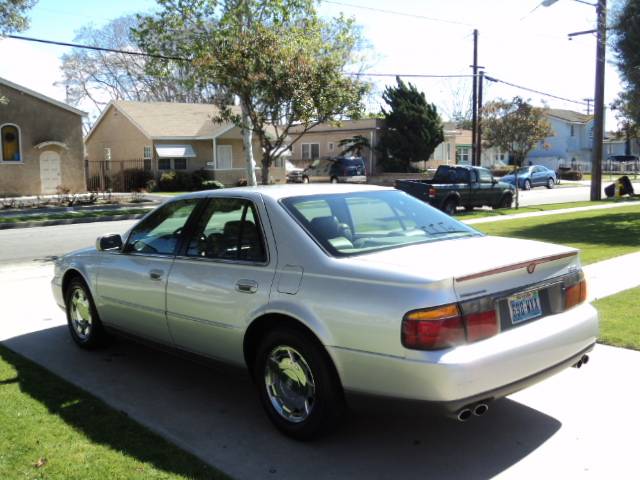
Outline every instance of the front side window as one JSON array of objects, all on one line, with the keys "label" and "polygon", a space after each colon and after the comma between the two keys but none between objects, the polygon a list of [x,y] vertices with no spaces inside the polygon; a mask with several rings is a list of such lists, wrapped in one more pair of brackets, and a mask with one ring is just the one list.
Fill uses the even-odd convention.
[{"label": "front side window", "polygon": [[190,241],[186,252],[187,256],[223,260],[259,262],[266,262],[266,252],[259,225],[256,209],[252,202],[243,199],[225,198],[214,198],[210,202],[200,219],[195,234]]},{"label": "front side window", "polygon": [[487,170],[481,169],[478,170],[479,178],[479,182],[482,183],[492,183],[493,179],[493,177],[491,173]]},{"label": "front side window", "polygon": [[20,132],[17,126],[8,124],[1,127],[0,132],[0,138],[2,146],[2,161],[9,162],[21,162]]},{"label": "front side window", "polygon": [[166,255],[174,255],[178,244],[188,219],[199,200],[195,199],[173,201],[161,207],[139,224],[130,234],[124,250],[126,252]]},{"label": "front side window", "polygon": [[284,206],[316,242],[322,246],[329,254],[336,256],[356,255],[415,244],[480,235],[482,234],[421,201],[399,191],[376,191],[368,192],[294,197],[281,200]]}]

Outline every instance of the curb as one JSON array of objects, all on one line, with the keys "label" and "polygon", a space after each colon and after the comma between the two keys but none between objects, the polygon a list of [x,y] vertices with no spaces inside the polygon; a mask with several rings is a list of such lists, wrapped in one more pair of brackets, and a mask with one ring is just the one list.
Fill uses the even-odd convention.
[{"label": "curb", "polygon": [[32,221],[9,223],[0,223],[0,230],[28,228],[50,226],[65,225],[87,223],[107,222],[112,221],[138,219],[143,217],[147,213],[142,213],[140,214],[116,215],[112,216],[75,218],[54,220],[42,221]]}]

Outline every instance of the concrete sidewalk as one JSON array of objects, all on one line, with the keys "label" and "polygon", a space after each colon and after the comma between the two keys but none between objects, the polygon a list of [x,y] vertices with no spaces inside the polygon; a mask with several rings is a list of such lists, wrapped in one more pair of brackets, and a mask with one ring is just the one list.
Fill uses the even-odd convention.
[{"label": "concrete sidewalk", "polygon": [[583,267],[588,287],[588,300],[592,301],[615,294],[621,291],[640,286],[640,251],[633,253],[624,255],[588,265]]},{"label": "concrete sidewalk", "polygon": [[517,214],[503,215],[498,215],[474,219],[464,220],[459,220],[463,223],[471,225],[519,219],[524,218],[542,217],[552,215],[556,215],[568,213],[574,213],[586,211],[613,209],[640,205],[640,201],[627,201],[629,202],[624,202],[600,205],[596,205],[561,209],[536,212],[529,212]]}]

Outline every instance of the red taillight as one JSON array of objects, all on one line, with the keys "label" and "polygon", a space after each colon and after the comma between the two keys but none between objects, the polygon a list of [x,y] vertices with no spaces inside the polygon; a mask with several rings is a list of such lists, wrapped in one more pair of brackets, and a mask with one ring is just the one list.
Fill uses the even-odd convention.
[{"label": "red taillight", "polygon": [[465,331],[460,312],[456,304],[451,304],[445,306],[429,309],[413,311],[405,315],[402,323],[401,338],[403,346],[410,349],[425,350],[433,350],[447,348],[465,343]]},{"label": "red taillight", "polygon": [[468,314],[463,317],[467,328],[467,341],[471,343],[477,341],[496,335],[499,331],[497,316],[495,310],[490,310],[490,311]]},{"label": "red taillight", "polygon": [[434,187],[430,187],[428,191],[428,196],[432,198],[435,198],[437,193],[437,191]]},{"label": "red taillight", "polygon": [[569,309],[582,303],[586,301],[587,295],[587,289],[586,282],[583,277],[579,282],[566,288],[565,291],[565,310]]}]

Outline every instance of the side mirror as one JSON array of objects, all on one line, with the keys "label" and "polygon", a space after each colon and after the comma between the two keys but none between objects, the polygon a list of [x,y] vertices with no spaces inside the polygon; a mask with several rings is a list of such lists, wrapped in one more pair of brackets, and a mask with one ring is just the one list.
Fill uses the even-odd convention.
[{"label": "side mirror", "polygon": [[494,185],[498,183],[498,181],[494,178],[492,178],[492,184]]},{"label": "side mirror", "polygon": [[122,239],[119,234],[107,234],[97,238],[96,243],[96,249],[99,251],[108,251],[121,250],[123,245]]}]

